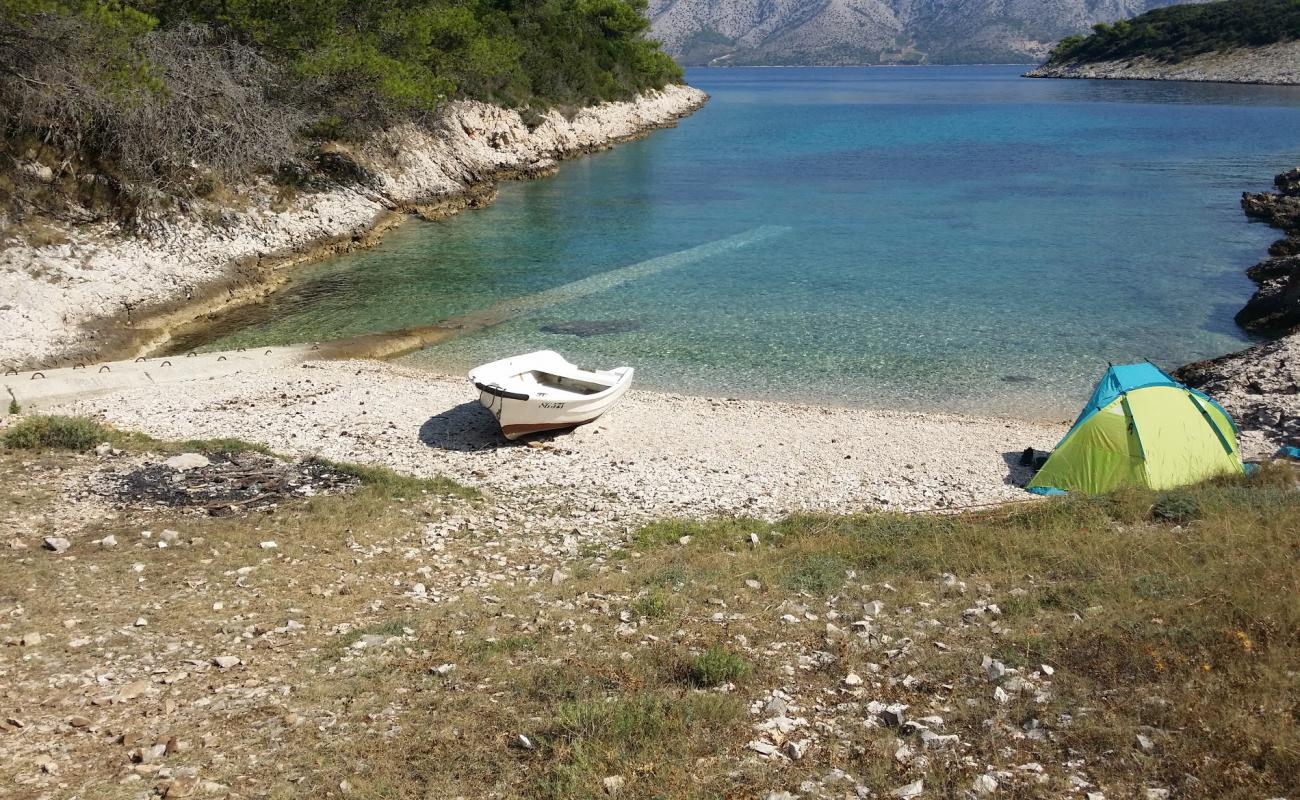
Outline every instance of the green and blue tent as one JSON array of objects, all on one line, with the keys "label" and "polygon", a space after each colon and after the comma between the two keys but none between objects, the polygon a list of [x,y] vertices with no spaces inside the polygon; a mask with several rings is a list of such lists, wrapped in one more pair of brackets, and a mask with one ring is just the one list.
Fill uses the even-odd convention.
[{"label": "green and blue tent", "polygon": [[1066,492],[1101,493],[1126,485],[1160,490],[1196,483],[1212,477],[1243,474],[1235,423],[1224,409],[1208,395],[1181,384],[1151,363],[1111,366],[1096,387],[1082,413],[1027,488],[1034,493],[1051,495]]}]

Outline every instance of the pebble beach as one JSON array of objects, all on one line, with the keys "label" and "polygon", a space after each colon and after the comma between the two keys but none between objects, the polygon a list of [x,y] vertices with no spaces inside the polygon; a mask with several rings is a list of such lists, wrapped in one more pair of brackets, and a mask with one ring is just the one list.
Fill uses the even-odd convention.
[{"label": "pebble beach", "polygon": [[170,385],[165,389],[129,389],[64,405],[58,412],[93,415],[121,427],[168,439],[234,437],[260,443],[287,455],[310,455],[385,466],[415,475],[443,475],[510,502],[606,523],[615,517],[628,523],[670,516],[749,515],[769,518],[802,511],[848,513],[877,509],[903,510],[942,509],[1028,498],[1020,487],[1030,477],[1017,461],[1024,448],[1052,449],[1068,425],[935,414],[811,406],[762,401],[633,391],[607,415],[570,433],[509,444],[465,380],[372,361],[305,362]]}]

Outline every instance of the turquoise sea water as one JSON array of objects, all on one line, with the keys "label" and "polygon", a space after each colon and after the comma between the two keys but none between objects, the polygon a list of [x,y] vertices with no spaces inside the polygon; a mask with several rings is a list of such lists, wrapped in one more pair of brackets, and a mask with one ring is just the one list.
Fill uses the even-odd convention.
[{"label": "turquoise sea water", "polygon": [[[437,322],[514,298],[547,291],[508,322],[403,358],[409,364],[450,371],[528,349],[552,348],[590,366],[635,365],[641,386],[732,396],[767,396],[835,403],[1057,417],[1073,414],[1107,363],[1149,358],[1167,367],[1237,349],[1248,341],[1231,319],[1254,289],[1242,271],[1260,259],[1277,232],[1246,222],[1237,204],[1240,191],[1265,188],[1274,174],[1300,160],[1300,89],[1170,83],[1028,80],[1015,67],[691,69],[687,80],[713,95],[707,107],[675,128],[563,166],[553,179],[503,184],[496,204],[437,223],[414,222],[391,233],[380,247],[299,270],[291,287],[264,305],[231,314],[206,348],[308,341]],[[612,333],[583,337],[542,328],[574,321],[609,323]],[[621,278],[576,283],[604,272]]]}]

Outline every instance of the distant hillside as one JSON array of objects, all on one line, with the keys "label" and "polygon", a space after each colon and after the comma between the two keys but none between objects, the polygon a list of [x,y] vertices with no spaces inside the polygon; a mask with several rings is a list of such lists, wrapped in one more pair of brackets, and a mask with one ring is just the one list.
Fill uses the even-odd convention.
[{"label": "distant hillside", "polygon": [[1179,63],[1198,55],[1240,48],[1251,48],[1300,39],[1300,0],[1225,0],[1218,2],[1156,9],[1132,19],[1096,25],[1093,34],[1072,36],[1061,41],[1050,55],[1048,66],[1070,62],[1090,63],[1140,57],[1171,63]]},{"label": "distant hillside", "polygon": [[1067,37],[1054,48],[1047,63],[1028,74],[1033,77],[1179,80],[1300,85],[1300,0],[1229,0],[1225,1],[1158,9],[1133,19],[1095,26],[1092,35]]},{"label": "distant hillside", "polygon": [[1130,16],[1179,0],[649,0],[653,32],[669,53],[685,64],[821,64],[936,63],[1027,63],[1041,61],[1061,38],[1086,31],[1096,23]]}]

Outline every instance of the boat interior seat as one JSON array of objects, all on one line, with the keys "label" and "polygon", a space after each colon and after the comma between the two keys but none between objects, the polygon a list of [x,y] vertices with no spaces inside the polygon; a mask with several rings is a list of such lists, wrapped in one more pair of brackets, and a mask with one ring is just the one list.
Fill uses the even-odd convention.
[{"label": "boat interior seat", "polygon": [[592,395],[607,390],[611,384],[604,384],[572,375],[565,375],[537,370],[533,370],[519,375],[520,380],[528,384],[569,393],[578,396]]}]

